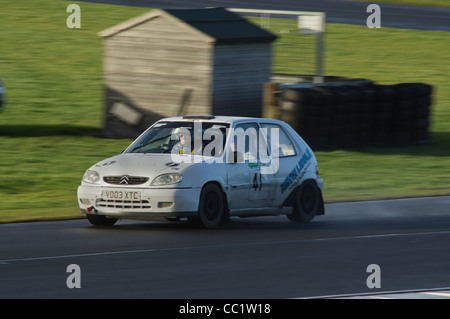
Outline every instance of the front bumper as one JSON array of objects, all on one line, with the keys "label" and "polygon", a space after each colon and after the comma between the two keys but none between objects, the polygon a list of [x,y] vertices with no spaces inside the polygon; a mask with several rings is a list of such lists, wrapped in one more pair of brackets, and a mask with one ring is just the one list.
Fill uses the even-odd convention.
[{"label": "front bumper", "polygon": [[[81,213],[88,214],[97,214],[117,218],[144,219],[150,219],[164,217],[176,217],[195,216],[198,211],[198,206],[201,189],[193,188],[120,188],[82,185],[78,187],[78,202]],[[125,191],[136,191],[140,192],[140,201],[106,200],[102,198],[102,190]]]}]

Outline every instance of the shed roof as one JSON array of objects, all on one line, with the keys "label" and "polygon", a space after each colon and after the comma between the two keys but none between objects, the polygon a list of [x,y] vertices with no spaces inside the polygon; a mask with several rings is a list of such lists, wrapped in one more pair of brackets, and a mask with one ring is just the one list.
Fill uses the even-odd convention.
[{"label": "shed roof", "polygon": [[207,8],[203,9],[179,9],[155,10],[143,15],[132,19],[113,27],[98,33],[103,37],[108,37],[128,29],[152,19],[160,15],[169,15],[179,22],[187,25],[207,36],[212,39],[217,43],[265,42],[271,42],[277,39],[275,35],[250,22],[236,13],[228,11],[224,8]]}]

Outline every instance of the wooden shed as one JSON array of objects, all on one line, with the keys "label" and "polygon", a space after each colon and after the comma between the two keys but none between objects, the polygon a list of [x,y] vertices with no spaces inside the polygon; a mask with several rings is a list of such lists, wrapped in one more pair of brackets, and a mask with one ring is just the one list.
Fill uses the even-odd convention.
[{"label": "wooden shed", "polygon": [[106,93],[105,135],[112,137],[133,138],[154,122],[164,117],[191,114],[235,115],[240,116],[260,116],[262,107],[263,84],[269,80],[271,68],[271,43],[277,38],[272,34],[238,15],[223,8],[206,8],[208,9],[164,10],[155,9],[145,14],[103,31],[99,35],[104,38],[104,82]]}]

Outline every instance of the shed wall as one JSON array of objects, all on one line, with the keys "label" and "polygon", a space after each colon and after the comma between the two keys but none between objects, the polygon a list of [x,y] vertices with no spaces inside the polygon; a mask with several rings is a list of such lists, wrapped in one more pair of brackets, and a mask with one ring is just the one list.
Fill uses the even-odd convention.
[{"label": "shed wall", "polygon": [[213,106],[214,114],[219,115],[254,116],[261,117],[263,90],[264,83],[269,81],[271,65],[271,43],[250,43],[248,44],[228,44],[216,45],[214,51],[213,92]]},{"label": "shed wall", "polygon": [[[158,17],[107,38],[105,42],[104,71],[104,82],[106,86],[106,134],[113,137],[126,135],[132,138],[139,132],[158,120],[164,117],[198,113],[203,114],[210,113],[211,97],[211,79],[212,69],[211,44],[200,37],[164,17]],[[126,116],[116,114],[115,103],[123,103],[127,105],[131,112],[138,112],[142,115],[139,121],[127,122]],[[125,127],[131,125],[135,128]],[[137,119],[134,114],[132,118]]]},{"label": "shed wall", "polygon": [[114,32],[106,36],[104,43],[104,79],[106,95],[105,135],[111,137],[134,138],[156,121],[164,117],[192,114],[203,114],[249,116],[261,116],[264,83],[269,81],[271,64],[271,43],[217,43],[211,37],[172,17],[161,15],[133,26],[121,25],[125,30]]}]

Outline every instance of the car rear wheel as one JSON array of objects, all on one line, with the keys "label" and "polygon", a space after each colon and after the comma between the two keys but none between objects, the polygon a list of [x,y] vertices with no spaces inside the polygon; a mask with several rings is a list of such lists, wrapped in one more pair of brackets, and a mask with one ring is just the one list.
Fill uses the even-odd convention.
[{"label": "car rear wheel", "polygon": [[198,218],[200,223],[203,227],[212,229],[218,227],[222,221],[224,216],[224,201],[221,190],[216,184],[211,183],[205,185],[201,193],[200,197],[199,210],[199,214]]},{"label": "car rear wheel", "polygon": [[113,218],[108,218],[104,216],[100,215],[86,214],[87,218],[92,225],[97,226],[110,226],[114,225],[117,221],[119,219]]},{"label": "car rear wheel", "polygon": [[320,208],[320,190],[317,186],[315,182],[311,180],[307,180],[299,187],[294,191],[296,192],[294,200],[294,209],[292,213],[287,215],[290,220],[296,223],[306,223],[312,221],[318,212]]}]

